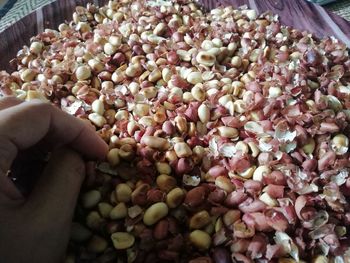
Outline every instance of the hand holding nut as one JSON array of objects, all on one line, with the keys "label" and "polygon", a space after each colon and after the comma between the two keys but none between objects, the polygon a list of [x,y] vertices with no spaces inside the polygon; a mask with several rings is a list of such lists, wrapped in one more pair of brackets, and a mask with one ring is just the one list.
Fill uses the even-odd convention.
[{"label": "hand holding nut", "polygon": [[[12,97],[0,98],[0,211],[1,215],[0,224],[0,233],[3,243],[0,247],[0,253],[4,262],[60,262],[64,254],[68,241],[71,222],[80,187],[85,175],[85,166],[80,153],[89,159],[104,158],[107,150],[107,145],[88,126],[48,104],[36,101],[28,102],[23,102]],[[43,173],[39,177],[34,187],[28,196],[24,196],[10,179],[8,174],[16,157],[32,147],[40,146],[52,151],[52,155]],[[85,200],[86,207],[92,205],[91,200]],[[94,200],[99,198],[93,191]]]}]

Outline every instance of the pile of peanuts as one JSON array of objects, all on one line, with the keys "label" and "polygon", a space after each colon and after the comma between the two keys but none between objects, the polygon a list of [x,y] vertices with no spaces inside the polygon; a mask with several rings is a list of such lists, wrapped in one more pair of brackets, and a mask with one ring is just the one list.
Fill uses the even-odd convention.
[{"label": "pile of peanuts", "polygon": [[221,7],[205,13],[192,1],[169,1],[115,0],[100,8],[90,4],[86,7],[77,7],[72,22],[61,24],[57,30],[48,30],[31,39],[30,47],[24,47],[11,63],[18,69],[12,73],[0,72],[0,95],[14,95],[24,100],[38,99],[48,101],[93,126],[110,147],[105,161],[90,167],[89,176],[81,193],[65,262],[189,262],[193,263],[266,262],[290,263],[294,262],[341,263],[350,262],[350,206],[349,149],[350,119],[350,61],[346,46],[333,38],[316,39],[308,33],[282,26],[277,17],[269,13],[258,15],[256,11],[245,8]]}]

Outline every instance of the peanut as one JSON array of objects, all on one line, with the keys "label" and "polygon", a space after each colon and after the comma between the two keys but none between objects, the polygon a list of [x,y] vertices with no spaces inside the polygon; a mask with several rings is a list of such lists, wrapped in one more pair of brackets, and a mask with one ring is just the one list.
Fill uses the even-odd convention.
[{"label": "peanut", "polygon": [[180,188],[174,188],[167,194],[166,199],[166,204],[167,204],[169,208],[175,208],[180,205],[183,201],[185,197],[185,192]]},{"label": "peanut", "polygon": [[101,199],[101,193],[99,191],[95,190],[91,190],[91,191],[85,193],[82,197],[82,204],[84,208],[92,208],[96,206],[99,202]]},{"label": "peanut", "polygon": [[200,230],[195,230],[191,232],[189,236],[190,242],[196,247],[201,250],[206,250],[210,247],[211,243],[211,238],[209,234],[204,231]]},{"label": "peanut", "polygon": [[211,222],[211,219],[209,214],[207,211],[203,210],[196,213],[190,218],[189,225],[191,229],[200,229],[204,227]]},{"label": "peanut", "polygon": [[135,237],[132,235],[126,232],[116,232],[111,235],[111,239],[115,248],[119,250],[123,250],[132,247],[135,241]]},{"label": "peanut", "polygon": [[127,208],[125,204],[126,203],[122,203],[124,202],[118,204],[110,211],[109,216],[112,220],[116,220],[124,218],[127,216]]},{"label": "peanut", "polygon": [[168,140],[163,138],[152,136],[148,136],[144,135],[142,138],[141,142],[146,145],[152,148],[154,148],[160,150],[167,150],[170,146]]},{"label": "peanut", "polygon": [[167,216],[168,212],[168,205],[162,202],[158,202],[150,206],[145,212],[143,217],[143,221],[145,225],[149,226],[153,225],[166,216]]},{"label": "peanut", "polygon": [[126,183],[121,183],[116,186],[116,191],[115,189],[116,195],[116,197],[117,201],[121,202],[125,202],[125,203],[130,201],[131,197],[132,190],[129,185],[125,184]]}]

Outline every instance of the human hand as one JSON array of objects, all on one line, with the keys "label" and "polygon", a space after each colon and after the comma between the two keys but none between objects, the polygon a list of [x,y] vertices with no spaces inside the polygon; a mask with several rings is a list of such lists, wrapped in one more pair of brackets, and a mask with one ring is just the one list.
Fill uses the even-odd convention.
[{"label": "human hand", "polygon": [[[1,262],[9,263],[32,262],[38,263],[43,262],[60,262],[65,252],[69,237],[69,231],[80,187],[85,175],[85,165],[81,156],[91,159],[103,159],[108,147],[96,134],[94,130],[90,128],[82,122],[52,106],[38,101],[32,102],[23,102],[11,97],[0,99],[0,233],[1,241],[0,248]],[[30,194],[25,198],[7,176],[9,170],[18,153],[39,144],[50,148],[52,155],[44,171],[40,176]]]}]

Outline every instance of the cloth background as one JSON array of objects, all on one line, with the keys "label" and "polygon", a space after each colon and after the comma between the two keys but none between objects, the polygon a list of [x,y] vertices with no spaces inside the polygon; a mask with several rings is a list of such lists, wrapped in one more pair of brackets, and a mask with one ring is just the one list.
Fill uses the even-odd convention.
[{"label": "cloth background", "polygon": [[[54,1],[56,0],[0,0],[0,32],[2,31],[10,25],[17,21],[34,10]],[[350,0],[336,0],[336,2],[325,5],[325,8],[337,14],[350,21]],[[283,0],[286,1],[295,1],[293,0]],[[312,1],[320,1],[318,0],[309,0]]]}]

